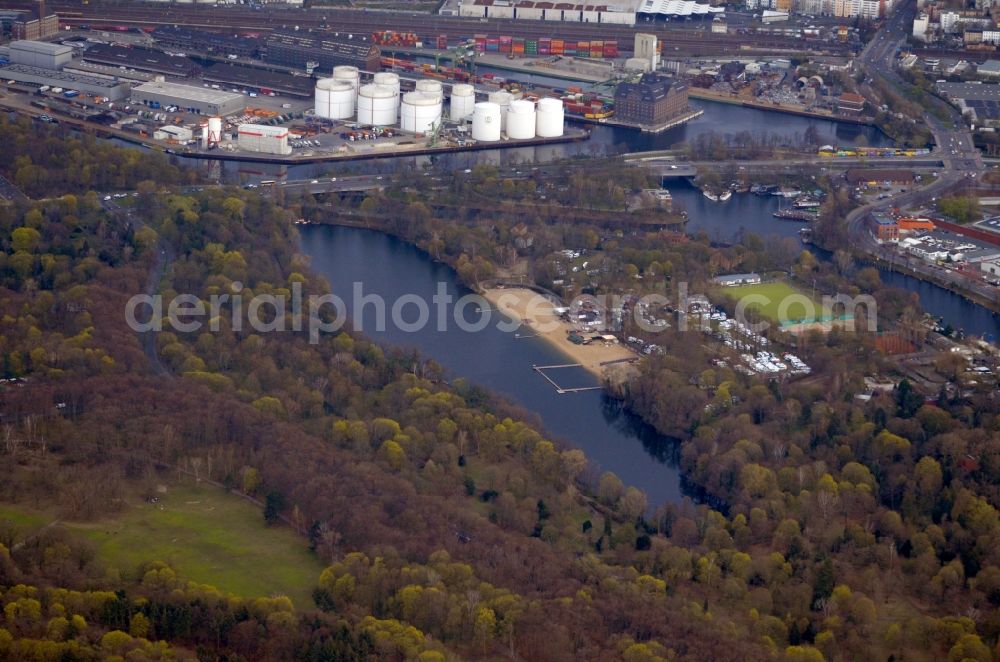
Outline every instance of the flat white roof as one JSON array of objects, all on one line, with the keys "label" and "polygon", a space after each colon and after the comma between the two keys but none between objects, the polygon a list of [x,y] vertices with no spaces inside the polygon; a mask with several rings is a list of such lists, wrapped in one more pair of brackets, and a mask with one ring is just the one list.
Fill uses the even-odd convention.
[{"label": "flat white roof", "polygon": [[637,11],[639,13],[658,14],[676,16],[680,16],[703,15],[713,13],[724,13],[724,7],[713,7],[706,3],[701,5],[693,0],[642,0]]},{"label": "flat white roof", "polygon": [[185,100],[221,105],[231,102],[235,99],[243,99],[243,94],[168,82],[149,82],[134,88],[138,92],[162,94]]},{"label": "flat white roof", "polygon": [[289,134],[287,127],[252,124],[240,124],[238,127],[238,134],[255,136],[279,138]]}]

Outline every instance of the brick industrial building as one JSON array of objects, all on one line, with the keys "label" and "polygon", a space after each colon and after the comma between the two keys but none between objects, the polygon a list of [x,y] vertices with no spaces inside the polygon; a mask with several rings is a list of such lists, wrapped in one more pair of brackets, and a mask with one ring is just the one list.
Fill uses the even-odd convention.
[{"label": "brick industrial building", "polygon": [[661,125],[682,115],[689,110],[687,85],[669,77],[654,73],[645,73],[637,83],[624,83],[618,86],[615,93],[615,115],[617,119],[645,125]]}]

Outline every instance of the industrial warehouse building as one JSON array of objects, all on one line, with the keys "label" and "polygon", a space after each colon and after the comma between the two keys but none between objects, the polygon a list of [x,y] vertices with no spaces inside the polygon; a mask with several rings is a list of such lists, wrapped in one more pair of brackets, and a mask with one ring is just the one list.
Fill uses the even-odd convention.
[{"label": "industrial warehouse building", "polygon": [[460,5],[459,15],[465,17],[504,19],[518,19],[634,25],[636,18],[635,7],[621,4],[612,5],[594,4],[583,2],[554,2],[547,0],[521,0],[516,2],[508,0],[466,0]]},{"label": "industrial warehouse building", "polygon": [[217,63],[202,74],[202,80],[209,83],[220,83],[231,87],[236,86],[247,88],[272,91],[278,94],[303,97],[311,97],[313,93],[314,82],[311,78],[303,76],[295,76],[280,72],[273,72],[246,66],[235,65],[228,63]]},{"label": "industrial warehouse building", "polygon": [[50,69],[19,64],[13,64],[5,67],[0,67],[0,78],[25,83],[58,87],[83,93],[105,97],[113,101],[117,101],[126,98],[129,93],[129,86],[125,83],[111,79],[78,74]]},{"label": "industrial warehouse building", "polygon": [[291,155],[291,147],[288,142],[289,132],[287,128],[283,127],[252,124],[241,124],[238,128],[238,148],[245,151],[278,155]]},{"label": "industrial warehouse building", "polygon": [[664,124],[688,111],[688,86],[676,80],[656,73],[645,73],[637,83],[623,83],[615,89],[615,114],[617,119],[651,126]]},{"label": "industrial warehouse building", "polygon": [[20,40],[22,41],[14,41],[9,44],[11,63],[56,70],[60,69],[72,60],[73,52],[71,47],[58,44],[51,44],[46,42],[30,41]]},{"label": "industrial warehouse building", "polygon": [[715,7],[707,3],[698,3],[693,0],[619,0],[610,4],[598,4],[585,1],[515,0],[463,0],[459,7],[459,16],[477,18],[541,20],[626,25],[635,25],[638,16],[655,17],[711,17],[724,11],[724,7]]},{"label": "industrial warehouse building", "polygon": [[208,53],[214,53],[244,57],[256,57],[260,52],[262,45],[262,40],[258,37],[242,37],[226,35],[180,27],[166,26],[156,27],[152,35],[159,45],[166,47],[179,49],[184,52],[194,51]]},{"label": "industrial warehouse building", "polygon": [[125,66],[132,69],[176,76],[181,78],[196,77],[200,74],[201,68],[187,57],[174,57],[153,49],[138,47],[128,47],[100,44],[92,44],[83,54],[80,59],[86,62],[118,66]]},{"label": "industrial warehouse building", "polygon": [[247,105],[243,94],[166,82],[157,81],[144,84],[132,90],[132,101],[155,107],[175,106],[188,112],[224,116],[243,111]]},{"label": "industrial warehouse building", "polygon": [[170,141],[185,144],[193,139],[193,133],[190,128],[170,125],[165,125],[156,130],[153,135],[154,140]]},{"label": "industrial warehouse building", "polygon": [[376,72],[380,70],[381,53],[378,46],[360,39],[350,39],[346,36],[315,35],[304,31],[291,32],[287,31],[278,31],[268,36],[265,62],[303,69],[312,61],[321,69],[331,70],[336,66],[354,66],[363,71]]}]

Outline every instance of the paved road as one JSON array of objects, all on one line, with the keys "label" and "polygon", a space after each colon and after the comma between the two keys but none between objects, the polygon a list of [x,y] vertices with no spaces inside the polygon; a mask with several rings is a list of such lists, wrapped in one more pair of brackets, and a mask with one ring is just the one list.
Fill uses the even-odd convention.
[{"label": "paved road", "polygon": [[[997,300],[997,289],[984,283],[969,280],[953,272],[919,260],[909,260],[878,244],[869,231],[866,221],[872,212],[898,208],[929,206],[961,182],[978,178],[985,169],[980,153],[974,146],[972,137],[959,112],[949,105],[932,98],[928,101],[937,105],[939,110],[946,109],[949,122],[944,122],[930,112],[925,112],[923,118],[935,139],[934,155],[941,159],[942,165],[939,179],[929,184],[855,209],[845,219],[853,247],[886,261],[904,262],[912,269],[925,277],[963,287],[989,300]],[[859,55],[854,67],[870,76],[879,76],[897,87],[903,87],[907,84],[895,73],[894,62],[896,53],[905,42],[916,10],[914,0],[907,0],[887,19],[880,30]]]}]

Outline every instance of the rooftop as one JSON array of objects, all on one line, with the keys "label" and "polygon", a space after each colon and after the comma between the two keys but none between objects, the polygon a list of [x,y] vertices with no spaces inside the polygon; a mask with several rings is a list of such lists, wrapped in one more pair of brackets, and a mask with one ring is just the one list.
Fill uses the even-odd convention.
[{"label": "rooftop", "polygon": [[243,100],[242,94],[225,91],[167,82],[148,82],[134,89],[138,92],[162,94],[191,101],[221,105],[237,99]]},{"label": "rooftop", "polygon": [[615,92],[616,100],[623,99],[636,94],[641,96],[642,100],[651,102],[666,97],[669,93],[671,88],[674,87],[681,91],[686,89],[684,84],[676,82],[673,78],[654,73],[643,74],[638,83],[623,83],[618,86]]},{"label": "rooftop", "polygon": [[715,277],[713,280],[718,283],[742,283],[748,281],[759,281],[761,277],[756,273],[751,272],[749,273],[742,273],[722,275]]},{"label": "rooftop", "polygon": [[1000,101],[1000,85],[993,84],[973,83],[951,83],[945,82],[936,84],[938,91],[954,99],[963,99],[973,101]]},{"label": "rooftop", "polygon": [[64,87],[73,88],[74,84],[100,87],[110,89],[118,87],[122,82],[114,80],[50,69],[19,64],[8,65],[0,68],[0,78],[9,78],[13,77],[2,75],[8,73],[15,73],[46,78]]},{"label": "rooftop", "polygon": [[21,40],[10,42],[9,46],[13,50],[17,50],[52,56],[68,54],[72,53],[72,48],[64,45],[37,41]]},{"label": "rooftop", "polygon": [[168,56],[162,52],[151,49],[139,47],[128,47],[100,44],[92,44],[81,57],[82,60],[110,64],[124,65],[139,69],[144,69],[171,73],[183,77],[198,69],[197,65],[188,58]]},{"label": "rooftop", "polygon": [[703,15],[713,13],[724,13],[724,7],[714,7],[706,3],[702,5],[691,0],[642,0],[637,9],[638,13],[680,16]]}]

